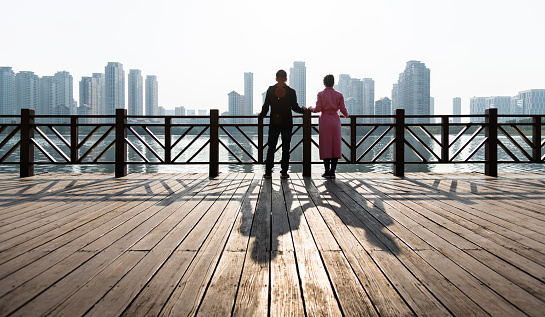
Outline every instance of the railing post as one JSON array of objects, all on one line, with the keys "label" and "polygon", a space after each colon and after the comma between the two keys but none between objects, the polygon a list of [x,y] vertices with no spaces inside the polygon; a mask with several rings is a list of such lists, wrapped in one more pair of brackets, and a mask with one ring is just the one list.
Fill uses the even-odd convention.
[{"label": "railing post", "polygon": [[35,119],[34,117],[35,113],[35,109],[21,109],[21,119],[20,126],[21,124],[20,141],[20,178],[34,176],[34,147],[31,141],[34,136],[34,127]]},{"label": "railing post", "polygon": [[350,116],[350,138],[351,136],[350,143],[351,148],[350,146],[351,151],[350,156],[350,160],[352,164],[355,164],[357,159],[357,150],[356,145],[357,147],[357,127],[356,123],[357,118],[354,116]]},{"label": "railing post", "polygon": [[311,118],[311,113],[309,110],[305,110],[303,114],[303,171],[302,176],[311,176],[311,167],[312,163],[311,150],[311,136],[312,130],[311,123],[312,125]]},{"label": "railing post", "polygon": [[262,117],[258,117],[258,163],[263,164],[264,160],[263,161],[264,155],[263,153],[264,149],[263,139],[264,133],[264,128],[263,123],[264,119]]},{"label": "railing post", "polygon": [[497,108],[491,108],[485,110],[486,117],[485,121],[486,125],[485,130],[485,137],[488,139],[485,145],[485,175],[490,176],[496,177],[498,173],[498,158],[497,154],[498,142],[497,133],[498,129],[498,125]]},{"label": "railing post", "polygon": [[217,177],[219,174],[219,110],[213,108],[210,112],[210,139],[209,162],[209,177]]},{"label": "railing post", "polygon": [[405,124],[405,113],[404,109],[395,109],[395,117],[394,121],[395,127],[395,144],[393,156],[394,156],[394,176],[404,177],[404,154],[405,140],[404,136]]},{"label": "railing post", "polygon": [[441,150],[441,161],[445,163],[449,161],[449,132],[450,134],[449,125],[449,116],[441,116],[441,145],[442,143]]},{"label": "railing post", "polygon": [[71,163],[74,164],[78,163],[79,149],[78,147],[79,143],[79,136],[78,117],[76,116],[72,116],[71,119],[70,128],[71,148]]},{"label": "railing post", "polygon": [[165,120],[165,138],[164,147],[165,159],[165,163],[168,164],[172,163],[171,160],[171,152],[172,140],[171,136],[172,132],[172,118],[170,117],[166,117]]},{"label": "railing post", "polygon": [[532,128],[533,132],[532,135],[533,151],[532,158],[533,156],[533,161],[537,163],[542,161],[541,160],[541,137],[542,139],[541,130],[541,120],[542,120],[541,116],[534,116],[533,119],[533,124]]},{"label": "railing post", "polygon": [[115,154],[115,177],[123,177],[127,175],[127,143],[124,141],[127,137],[127,127],[126,129],[127,121],[127,109],[116,109],[115,126],[116,133]]}]

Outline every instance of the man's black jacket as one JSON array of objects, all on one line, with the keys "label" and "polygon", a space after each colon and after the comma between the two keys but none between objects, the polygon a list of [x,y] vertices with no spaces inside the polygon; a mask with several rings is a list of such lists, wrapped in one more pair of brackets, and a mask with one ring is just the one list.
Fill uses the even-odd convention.
[{"label": "man's black jacket", "polygon": [[282,87],[275,85],[269,87],[267,91],[265,101],[263,105],[262,110],[259,116],[264,117],[271,107],[270,122],[271,125],[280,126],[289,126],[293,125],[292,111],[303,114],[304,110],[297,104],[297,99],[295,90],[286,85]]}]

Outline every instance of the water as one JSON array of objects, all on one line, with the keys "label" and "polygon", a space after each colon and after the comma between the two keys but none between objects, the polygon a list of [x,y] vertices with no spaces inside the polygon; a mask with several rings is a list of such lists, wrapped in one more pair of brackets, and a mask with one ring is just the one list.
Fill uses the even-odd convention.
[{"label": "water", "polygon": [[[208,173],[208,146],[204,147],[199,153],[195,155],[208,139],[208,135],[204,134],[195,140],[196,135],[189,135],[182,139],[172,150],[173,159],[185,149],[175,162],[185,162],[189,160],[198,164],[163,165],[153,164],[128,164],[128,173],[174,173],[195,172]],[[253,161],[230,137],[222,133],[220,137],[220,162],[228,164],[220,164],[220,172],[264,173],[264,164],[240,164],[233,154],[239,157],[242,162],[249,162]],[[405,164],[405,172],[459,173],[464,172],[484,172],[484,163],[442,164]],[[114,164],[63,165],[35,164],[35,173],[114,173]],[[163,159],[164,150],[150,135],[141,136],[150,147],[146,147],[137,137],[129,133],[128,139],[141,154],[152,162],[160,162],[153,152]],[[340,163],[337,172],[392,173],[393,165],[384,163],[362,164],[346,164]],[[545,164],[515,163],[499,164],[498,172],[545,172]],[[247,152],[257,159],[257,148],[253,145],[259,142],[256,134],[248,134],[250,141],[241,134],[232,134]],[[393,137],[392,130],[361,160],[369,162],[384,148]],[[114,138],[112,133],[83,160],[87,163],[91,162],[107,148]],[[461,151],[456,160],[463,160],[468,157],[484,138],[482,133]],[[34,139],[52,156],[59,162],[64,161],[61,155],[37,133]],[[379,137],[384,131],[379,129],[357,148],[357,157],[361,156]],[[437,160],[434,156],[407,133],[405,138],[428,160]],[[522,161],[528,159],[505,137],[500,136],[499,140]],[[313,172],[321,172],[323,167],[319,158],[318,148],[312,145]],[[98,133],[81,146],[79,152],[81,158],[104,133]],[[470,139],[470,135],[465,135],[451,147],[449,152],[450,158]],[[440,146],[429,137],[419,136],[438,157],[441,152]],[[53,134],[48,136],[53,143],[69,156],[69,148]],[[0,164],[0,171],[6,173],[19,173],[19,165]],[[302,161],[302,147],[300,143],[291,154],[291,161]],[[142,158],[128,145],[128,159],[132,162],[143,162]],[[406,161],[421,161],[407,145],[404,153]],[[392,146],[379,157],[378,162],[392,161],[393,153]],[[114,145],[99,161],[104,162],[114,162]],[[501,147],[498,151],[498,160],[513,160]],[[45,162],[49,160],[39,150],[35,149],[35,160]],[[484,146],[470,160],[484,161]],[[0,151],[0,158],[15,144],[11,139]],[[531,150],[519,136],[513,137],[531,156]],[[291,163],[290,172],[302,172],[302,164]],[[292,140],[292,148],[302,139],[300,133],[296,133]],[[12,162],[18,162],[19,149],[6,160]],[[350,158],[350,152],[347,146],[343,143],[343,155]],[[156,135],[160,142],[164,143],[164,136]],[[274,172],[279,172],[279,164],[276,163]],[[276,154],[276,161],[280,160],[280,150]],[[314,141],[318,144],[318,135],[313,135]],[[349,135],[343,135],[345,140],[349,140]],[[173,136],[173,143],[180,136]],[[357,140],[362,138],[365,133],[361,133]],[[440,140],[440,135],[434,135],[436,139]],[[81,142],[86,135],[80,135]],[[0,135],[5,138],[7,131]],[[456,136],[450,135],[451,141]]]}]

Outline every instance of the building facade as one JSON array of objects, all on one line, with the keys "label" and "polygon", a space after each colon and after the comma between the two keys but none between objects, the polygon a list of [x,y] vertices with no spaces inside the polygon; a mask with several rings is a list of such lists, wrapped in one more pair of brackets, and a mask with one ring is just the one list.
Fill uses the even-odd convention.
[{"label": "building facade", "polygon": [[158,115],[158,85],[157,76],[151,75],[146,75],[145,88],[146,91],[145,96],[145,102],[146,112],[145,114],[149,116]]},{"label": "building facade", "polygon": [[518,102],[518,106],[522,108],[523,114],[532,115],[545,114],[545,89],[530,89],[532,90],[527,90],[519,92],[517,98],[521,102]]},{"label": "building facade", "polygon": [[[43,115],[50,115],[54,114],[54,110],[58,105],[57,98],[56,100],[57,94],[56,81],[54,76],[44,76],[39,79],[40,81],[40,106],[36,110],[36,114]],[[39,119],[44,120],[44,117]],[[49,122],[51,120],[45,120]]]},{"label": "building facade", "polygon": [[245,101],[244,106],[244,114],[248,116],[250,116],[254,114],[253,100],[253,73],[249,72],[245,72],[244,75],[244,97]]},{"label": "building facade", "polygon": [[[0,114],[7,115],[16,115],[15,92],[15,74],[11,67],[0,67]],[[7,123],[12,121],[12,119],[6,118],[0,118],[0,123]]]},{"label": "building facade", "polygon": [[[363,82],[363,115],[374,115],[375,111],[375,83],[373,79],[369,78],[364,78],[362,82]],[[363,121],[366,122],[371,123],[372,119],[368,118]]]},{"label": "building facade", "polygon": [[56,86],[56,108],[61,107],[62,113],[66,113],[65,108],[66,108],[69,115],[73,115],[77,114],[76,104],[73,95],[73,78],[68,71],[60,71],[54,74]]},{"label": "building facade", "polygon": [[30,71],[19,71],[15,76],[15,105],[14,114],[20,114],[21,109],[36,109],[40,108],[40,84],[39,77]]},{"label": "building facade", "polygon": [[[512,97],[508,96],[494,96],[490,97],[474,97],[470,99],[470,115],[484,115],[486,109],[493,108],[498,108],[498,115],[503,115],[503,116],[511,114],[510,111],[512,100],[511,102]],[[483,122],[485,121],[483,117],[471,117],[471,122]],[[501,117],[498,120],[503,123],[511,118],[505,117]]]},{"label": "building facade", "polygon": [[116,62],[109,62],[105,68],[105,115],[115,115],[115,109],[125,109],[125,73],[123,69],[123,64]]},{"label": "building facade", "polygon": [[[430,115],[430,70],[423,62],[412,60],[407,63],[404,72],[400,74],[397,84],[394,88],[392,93],[393,103],[397,109],[405,109],[405,115]],[[431,120],[424,118],[417,119],[407,119],[407,122],[429,123]]]},{"label": "building facade", "polygon": [[306,106],[306,69],[305,62],[299,61],[295,61],[292,68],[290,68],[289,79],[289,86],[296,91],[297,98],[297,102],[300,107]]},{"label": "building facade", "polygon": [[[387,97],[383,97],[375,102],[375,109],[374,114],[377,115],[392,115],[392,104],[391,100]],[[390,123],[394,121],[388,118],[377,118],[375,123]]]},{"label": "building facade", "polygon": [[140,70],[136,69],[130,69],[128,77],[128,114],[142,116],[144,113],[144,87],[143,78]]},{"label": "building facade", "polygon": [[[460,97],[456,97],[454,98],[453,99],[453,111],[452,109],[453,115],[461,115],[461,99]],[[461,123],[461,118],[459,117],[454,117],[452,120],[453,123]]]}]

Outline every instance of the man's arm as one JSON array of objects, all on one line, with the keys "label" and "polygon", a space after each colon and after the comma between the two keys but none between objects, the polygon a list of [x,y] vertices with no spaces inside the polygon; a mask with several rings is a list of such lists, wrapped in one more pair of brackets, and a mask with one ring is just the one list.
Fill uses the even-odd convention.
[{"label": "man's arm", "polygon": [[262,110],[258,117],[260,117],[262,118],[266,116],[269,110],[270,105],[269,100],[269,88],[266,93],[266,97],[264,103],[262,107]]},{"label": "man's arm", "polygon": [[296,91],[293,89],[291,89],[292,94],[291,94],[290,98],[290,102],[291,108],[294,112],[302,114],[304,113],[304,110],[298,105],[297,100]]}]

